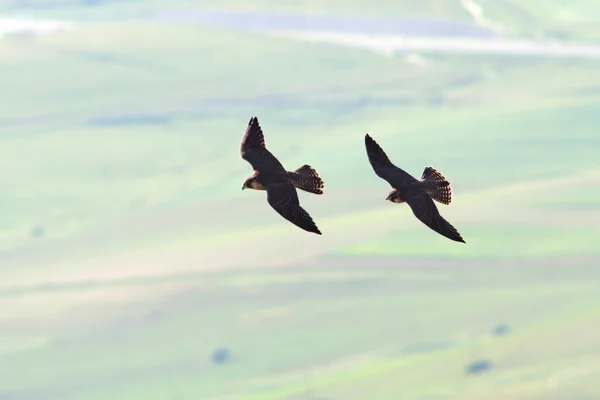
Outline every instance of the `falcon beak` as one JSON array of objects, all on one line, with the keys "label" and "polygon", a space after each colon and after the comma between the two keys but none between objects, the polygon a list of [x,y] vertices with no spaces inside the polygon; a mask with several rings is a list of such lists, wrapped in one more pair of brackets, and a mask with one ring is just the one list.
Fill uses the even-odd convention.
[{"label": "falcon beak", "polygon": [[242,190],[245,190],[245,185],[243,185],[242,188]]}]

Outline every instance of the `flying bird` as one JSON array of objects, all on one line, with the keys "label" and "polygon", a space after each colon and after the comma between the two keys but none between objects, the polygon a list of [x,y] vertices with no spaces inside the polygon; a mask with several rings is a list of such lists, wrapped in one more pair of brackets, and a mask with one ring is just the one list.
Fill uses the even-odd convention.
[{"label": "flying bird", "polygon": [[278,160],[266,147],[263,133],[257,118],[252,116],[242,137],[240,148],[241,157],[252,165],[254,172],[243,182],[242,189],[267,190],[267,203],[284,218],[304,230],[321,235],[320,231],[310,215],[300,205],[296,188],[315,194],[323,194],[324,184],[317,171],[307,164],[302,166],[294,171],[287,171]]},{"label": "flying bird", "polygon": [[365,145],[369,161],[376,175],[388,182],[393,188],[385,199],[395,203],[407,203],[411,208],[414,215],[423,223],[436,232],[454,241],[466,243],[457,230],[441,216],[433,200],[446,205],[450,205],[452,198],[451,185],[442,174],[430,166],[426,167],[423,172],[420,181],[392,163],[384,151],[369,134],[365,134]]}]

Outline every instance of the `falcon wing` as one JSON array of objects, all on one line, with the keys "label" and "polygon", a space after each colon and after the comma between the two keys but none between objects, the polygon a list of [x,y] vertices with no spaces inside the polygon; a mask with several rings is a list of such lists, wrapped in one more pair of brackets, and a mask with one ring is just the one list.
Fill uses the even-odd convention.
[{"label": "falcon wing", "polygon": [[254,170],[285,170],[281,163],[278,160],[270,151],[266,149],[263,132],[256,117],[252,117],[249,121],[246,129],[242,137],[240,148],[241,156],[242,158],[251,164]]},{"label": "falcon wing", "polygon": [[296,189],[291,181],[290,182],[272,183],[266,186],[267,196],[267,200],[271,207],[283,217],[297,226],[306,231],[322,235],[311,217],[300,205]]},{"label": "falcon wing", "polygon": [[421,193],[409,196],[406,200],[407,204],[411,207],[414,215],[423,223],[436,232],[454,241],[465,243],[459,232],[447,221],[440,215],[438,209],[429,195],[425,192],[421,192]]},{"label": "falcon wing", "polygon": [[394,165],[380,146],[367,133],[365,136],[365,145],[369,161],[376,175],[385,180],[393,187],[404,184],[412,183],[417,181],[415,178],[403,170]]}]

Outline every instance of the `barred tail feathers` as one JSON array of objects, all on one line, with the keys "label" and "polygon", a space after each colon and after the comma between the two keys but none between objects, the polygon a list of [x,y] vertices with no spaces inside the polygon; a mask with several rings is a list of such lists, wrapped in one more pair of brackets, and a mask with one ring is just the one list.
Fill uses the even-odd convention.
[{"label": "barred tail feathers", "polygon": [[451,204],[452,196],[452,192],[450,183],[441,173],[431,166],[429,166],[424,169],[421,179],[426,185],[426,190],[430,197],[440,203],[447,205]]},{"label": "barred tail feathers", "polygon": [[324,184],[322,180],[319,176],[316,170],[309,165],[303,165],[303,166],[290,173],[293,181],[296,188],[312,193],[317,194],[323,194]]}]

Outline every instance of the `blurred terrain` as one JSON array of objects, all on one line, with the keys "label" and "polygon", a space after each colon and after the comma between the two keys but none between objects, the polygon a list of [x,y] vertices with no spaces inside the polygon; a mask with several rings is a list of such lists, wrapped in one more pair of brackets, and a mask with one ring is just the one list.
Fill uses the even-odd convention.
[{"label": "blurred terrain", "polygon": [[[510,0],[278,1],[0,1],[0,158],[3,167],[0,176],[0,399],[106,399],[254,399],[258,400],[343,399],[596,399],[600,397],[600,271],[598,267],[600,222],[600,3],[589,0]],[[311,235],[286,222],[268,206],[264,193],[239,190],[252,169],[239,155],[239,141],[250,116],[259,117],[268,147],[289,170],[310,163],[326,182],[324,196],[300,193],[301,204],[315,219],[324,236]],[[383,201],[390,187],[373,173],[365,154],[363,137],[369,131],[396,164],[419,178],[424,166],[433,165],[453,184],[453,203],[438,209],[464,235],[466,246],[446,240],[416,220],[408,207]],[[219,348],[226,348],[231,361],[216,366],[210,356]],[[490,367],[477,375],[477,362]]]}]

